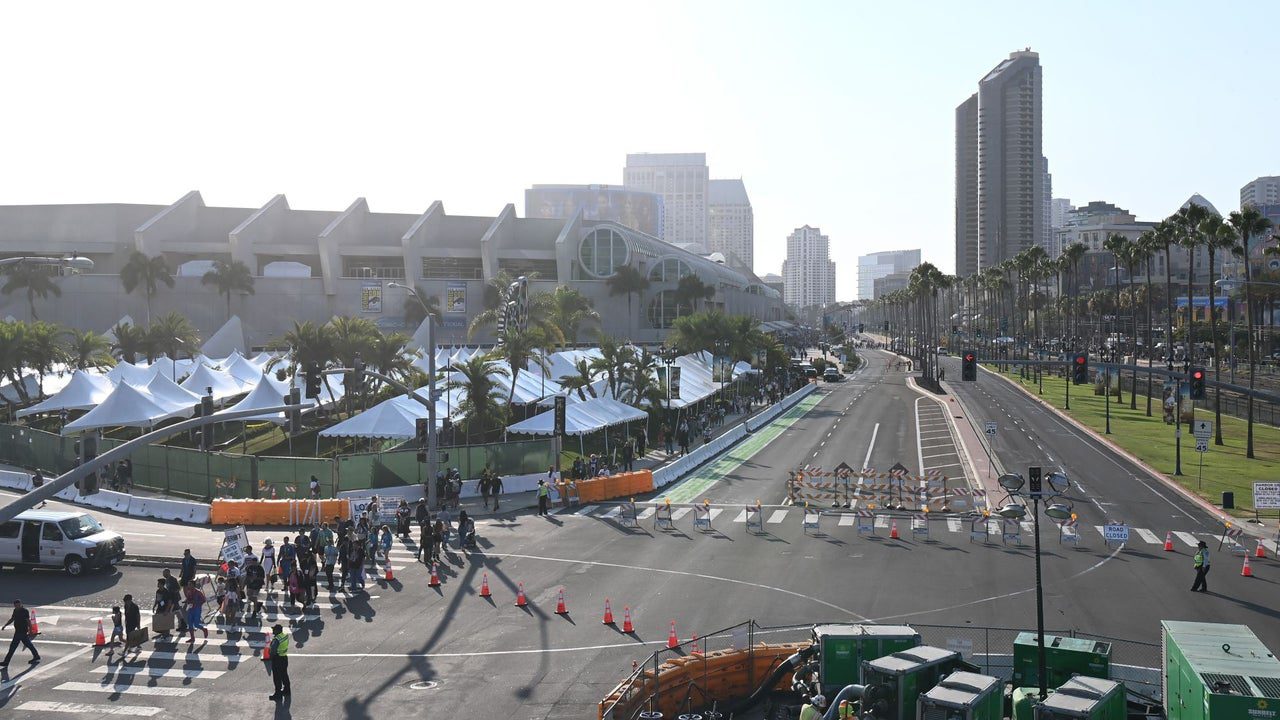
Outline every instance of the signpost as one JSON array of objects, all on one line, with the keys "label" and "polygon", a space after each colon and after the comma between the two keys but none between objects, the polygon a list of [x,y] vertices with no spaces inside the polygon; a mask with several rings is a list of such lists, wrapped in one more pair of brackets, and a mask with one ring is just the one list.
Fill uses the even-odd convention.
[{"label": "signpost", "polygon": [[1213,433],[1213,422],[1205,420],[1197,420],[1193,422],[1193,434],[1196,441],[1195,450],[1199,455],[1198,484],[1198,489],[1202,488],[1204,453],[1208,452],[1209,440]]},{"label": "signpost", "polygon": [[994,421],[989,421],[985,423],[985,434],[989,437],[994,438],[997,433],[998,429],[998,424]]},{"label": "signpost", "polygon": [[[1280,510],[1280,482],[1255,482],[1253,488],[1253,502],[1255,510],[1255,520],[1258,520],[1258,511],[1262,509],[1273,509]],[[1278,517],[1280,517],[1280,512],[1278,512]]]},{"label": "signpost", "polygon": [[1109,545],[1112,543],[1123,544],[1127,543],[1129,536],[1129,528],[1125,523],[1112,522],[1102,527],[1105,541]]}]

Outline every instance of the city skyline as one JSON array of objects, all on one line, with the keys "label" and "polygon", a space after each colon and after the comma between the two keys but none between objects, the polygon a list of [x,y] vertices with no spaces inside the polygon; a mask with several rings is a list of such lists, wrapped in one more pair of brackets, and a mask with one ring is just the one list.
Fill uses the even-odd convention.
[{"label": "city skyline", "polygon": [[[747,180],[755,217],[755,272],[779,272],[789,231],[807,221],[833,236],[832,258],[848,267],[871,249],[921,247],[924,260],[954,270],[954,110],[983,72],[1012,50],[1029,46],[1040,54],[1045,73],[1043,154],[1052,162],[1054,194],[1082,204],[1102,198],[1128,208],[1141,220],[1159,220],[1196,192],[1229,211],[1247,182],[1279,172],[1275,125],[1280,99],[1259,90],[1267,51],[1241,31],[1240,18],[1265,28],[1280,18],[1280,8],[1256,3],[1146,5],[1082,3],[1070,14],[1003,2],[969,13],[940,2],[912,8],[815,5],[793,8],[672,5],[641,18],[620,8],[595,8],[591,27],[608,26],[618,42],[668,47],[658,58],[619,54],[606,65],[583,65],[577,55],[588,36],[586,19],[564,25],[527,6],[374,9],[354,15],[321,3],[302,16],[288,8],[260,8],[253,24],[236,14],[141,3],[124,10],[82,5],[75,23],[63,23],[50,6],[16,6],[7,12],[13,27],[55,27],[84,54],[58,53],[39,32],[17,34],[0,52],[10,65],[34,68],[15,76],[10,96],[29,110],[8,117],[9,171],[0,181],[0,204],[99,202],[166,203],[197,187],[213,205],[259,206],[284,187],[298,208],[330,208],[364,196],[377,212],[417,212],[437,198],[459,214],[494,215],[533,184],[615,180],[621,158],[632,152],[705,152],[716,176]],[[628,76],[657,101],[586,121],[585,114],[556,112],[565,93],[590,100]],[[449,32],[426,48],[414,40],[423,27],[484,28],[510,55],[470,53],[467,32]],[[1190,86],[1203,98],[1174,114],[1141,112],[1146,104],[1184,96]],[[328,36],[358,37],[347,54],[326,53],[306,38]],[[524,111],[515,116],[489,110],[499,87]],[[856,276],[840,276],[837,298],[855,298]],[[230,39],[264,49],[257,54],[227,54]],[[126,27],[148,43],[121,43],[110,29]],[[1088,52],[1079,42],[1084,34],[1107,53]],[[195,22],[205,30],[197,35],[176,31]],[[564,33],[562,43],[544,42],[551,31]],[[522,57],[516,76],[507,57]],[[819,110],[796,114],[801,101]],[[801,46],[776,39],[806,37]]]}]

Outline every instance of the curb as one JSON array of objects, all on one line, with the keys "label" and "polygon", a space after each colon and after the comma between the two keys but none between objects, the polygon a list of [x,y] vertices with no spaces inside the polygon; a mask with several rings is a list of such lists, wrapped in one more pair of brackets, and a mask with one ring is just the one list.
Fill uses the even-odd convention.
[{"label": "curb", "polygon": [[[970,474],[966,479],[970,490],[986,490],[977,471],[976,464],[967,446],[960,437],[961,433],[952,414],[944,401],[918,386],[914,377],[909,376],[905,379],[907,386],[920,395],[940,405],[946,412],[949,426],[952,431],[952,439],[958,451],[962,453]],[[991,506],[990,498],[985,496],[983,501],[987,508]],[[974,501],[975,511],[978,502]],[[970,417],[966,409],[966,418]],[[950,397],[955,398],[954,393]],[[959,399],[955,400],[959,405]]]},{"label": "curb", "polygon": [[1029,391],[1018,383],[1005,377],[1001,374],[983,367],[984,371],[1002,380],[1086,434],[1147,473],[1150,477],[1194,504],[1221,522],[1224,518],[1234,526],[1242,528],[1245,533],[1259,539],[1268,539],[1265,533],[1258,532],[1254,524],[1226,514],[1219,508],[1165,475],[1145,462],[1109,440],[1094,430]]}]

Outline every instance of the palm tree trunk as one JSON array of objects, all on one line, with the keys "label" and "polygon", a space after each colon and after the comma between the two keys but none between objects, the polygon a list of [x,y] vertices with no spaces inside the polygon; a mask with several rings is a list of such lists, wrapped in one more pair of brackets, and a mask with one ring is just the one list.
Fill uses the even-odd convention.
[{"label": "palm tree trunk", "polygon": [[1130,406],[1131,410],[1136,410],[1137,374],[1137,359],[1136,344],[1138,337],[1138,331],[1136,325],[1136,298],[1134,294],[1133,275],[1134,265],[1130,263],[1127,269],[1129,274],[1128,280],[1132,322],[1134,333],[1132,347],[1133,347],[1134,367],[1131,378],[1131,401]]},{"label": "palm tree trunk", "polygon": [[1252,392],[1254,388],[1256,368],[1256,353],[1254,337],[1253,306],[1251,292],[1251,270],[1249,258],[1249,241],[1247,233],[1242,233],[1242,239],[1245,275],[1245,295],[1249,356],[1249,392],[1247,400],[1247,439],[1246,456],[1250,459],[1254,458],[1254,398]]},{"label": "palm tree trunk", "polygon": [[1174,311],[1172,291],[1171,260],[1171,242],[1165,241],[1166,287],[1166,312],[1167,334],[1165,339],[1167,363],[1167,369],[1172,369],[1173,357],[1173,317]]},{"label": "palm tree trunk", "polygon": [[1148,364],[1146,398],[1146,417],[1152,417],[1152,403],[1153,381],[1152,364],[1154,360],[1153,356],[1152,311],[1151,266],[1154,252],[1148,252],[1145,260],[1146,312],[1146,324],[1147,328],[1146,339],[1146,346],[1148,358]]}]

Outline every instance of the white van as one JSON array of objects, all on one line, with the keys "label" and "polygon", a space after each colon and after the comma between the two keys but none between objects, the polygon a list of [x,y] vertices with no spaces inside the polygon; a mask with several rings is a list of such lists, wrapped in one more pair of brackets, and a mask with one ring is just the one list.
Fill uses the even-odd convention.
[{"label": "white van", "polygon": [[63,567],[69,575],[78,576],[88,569],[114,566],[125,557],[124,540],[119,534],[106,530],[91,516],[85,512],[28,510],[18,515],[14,520],[0,524],[0,565],[31,567]]}]

